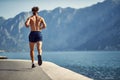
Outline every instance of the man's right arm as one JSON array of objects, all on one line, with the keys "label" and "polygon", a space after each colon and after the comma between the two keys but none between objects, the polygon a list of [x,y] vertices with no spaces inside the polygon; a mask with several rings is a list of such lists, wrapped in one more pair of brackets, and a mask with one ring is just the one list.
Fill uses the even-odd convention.
[{"label": "man's right arm", "polygon": [[28,18],[25,23],[25,26],[28,27],[29,27],[30,23],[30,18]]}]

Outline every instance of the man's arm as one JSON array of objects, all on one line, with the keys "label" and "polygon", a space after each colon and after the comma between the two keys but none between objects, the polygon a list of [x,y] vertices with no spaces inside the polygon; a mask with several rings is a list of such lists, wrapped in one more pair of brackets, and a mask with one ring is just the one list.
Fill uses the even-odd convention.
[{"label": "man's arm", "polygon": [[29,27],[30,23],[30,18],[28,18],[25,23],[25,26],[28,27]]},{"label": "man's arm", "polygon": [[42,29],[45,29],[46,28],[46,24],[43,18],[42,19],[41,21],[42,25]]}]

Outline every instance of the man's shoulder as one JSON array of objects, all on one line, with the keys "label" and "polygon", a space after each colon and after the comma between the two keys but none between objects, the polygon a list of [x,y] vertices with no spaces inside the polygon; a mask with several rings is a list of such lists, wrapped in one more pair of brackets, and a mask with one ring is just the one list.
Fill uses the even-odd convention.
[{"label": "man's shoulder", "polygon": [[42,17],[40,16],[37,17],[42,19]]},{"label": "man's shoulder", "polygon": [[34,16],[30,16],[30,17],[27,18],[29,19],[34,18],[32,17]]},{"label": "man's shoulder", "polygon": [[43,17],[39,16],[37,17],[41,20],[43,20]]}]

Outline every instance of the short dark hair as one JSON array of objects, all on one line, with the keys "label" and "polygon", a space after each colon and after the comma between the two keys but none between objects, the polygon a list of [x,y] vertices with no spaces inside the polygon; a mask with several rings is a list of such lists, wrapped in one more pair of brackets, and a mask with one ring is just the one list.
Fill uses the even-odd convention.
[{"label": "short dark hair", "polygon": [[33,7],[32,10],[32,12],[38,12],[39,10],[39,8],[37,7]]}]

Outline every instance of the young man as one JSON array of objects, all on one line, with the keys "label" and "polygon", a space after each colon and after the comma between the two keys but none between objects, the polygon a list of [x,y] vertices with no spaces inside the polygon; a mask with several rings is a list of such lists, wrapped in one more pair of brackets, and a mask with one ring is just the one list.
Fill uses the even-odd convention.
[{"label": "young man", "polygon": [[29,35],[29,39],[30,53],[31,58],[32,62],[32,68],[36,67],[34,63],[34,48],[35,44],[37,44],[38,56],[38,65],[40,66],[42,63],[42,56],[41,58],[42,54],[42,34],[41,33],[42,29],[45,29],[46,28],[46,24],[44,20],[41,16],[38,15],[38,12],[39,8],[37,7],[33,7],[32,10],[33,15],[28,18],[25,23],[26,27],[30,27],[31,31]]}]

